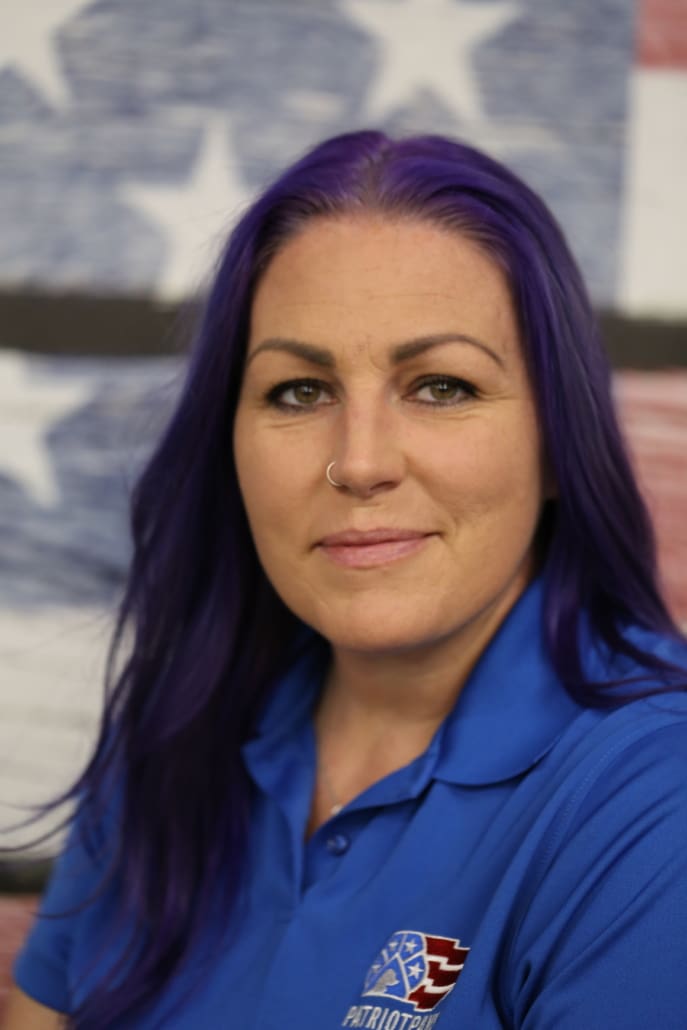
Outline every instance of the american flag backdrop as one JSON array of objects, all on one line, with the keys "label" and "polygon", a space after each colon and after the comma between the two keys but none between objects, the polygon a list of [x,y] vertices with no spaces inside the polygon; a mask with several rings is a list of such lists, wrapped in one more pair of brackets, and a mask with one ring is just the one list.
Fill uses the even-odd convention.
[{"label": "american flag backdrop", "polygon": [[544,194],[565,226],[599,303],[609,307],[687,315],[684,281],[687,159],[687,16],[684,0],[213,0],[3,0],[0,13],[0,284],[126,292],[146,290],[167,296],[183,295],[201,279],[217,238],[249,196],[279,168],[316,139],[357,126],[378,125],[393,131],[437,131],[464,137],[507,161]]},{"label": "american flag backdrop", "polygon": [[[248,200],[278,169],[319,138],[370,124],[395,132],[436,131],[462,137],[506,161],[540,191],[561,219],[599,306],[624,315],[687,321],[687,6],[680,0],[277,0],[0,0],[0,293],[87,294],[179,301],[200,289],[225,231]],[[75,356],[63,327],[47,327],[44,354],[30,354],[18,347],[17,326],[0,325],[0,840],[19,845],[27,836],[10,828],[22,804],[44,800],[68,783],[89,751],[100,706],[104,651],[129,552],[126,517],[129,488],[176,395],[181,368],[178,357],[103,356],[95,324],[90,354]],[[660,531],[663,578],[673,608],[687,624],[687,369],[618,372],[616,389],[633,454]]]}]

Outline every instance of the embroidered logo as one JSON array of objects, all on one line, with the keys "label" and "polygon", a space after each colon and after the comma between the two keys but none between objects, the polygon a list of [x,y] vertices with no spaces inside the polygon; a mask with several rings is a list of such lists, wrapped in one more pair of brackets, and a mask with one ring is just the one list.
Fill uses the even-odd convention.
[{"label": "embroidered logo", "polygon": [[399,1000],[412,1004],[416,1011],[430,1011],[454,988],[470,948],[460,946],[460,940],[435,936],[413,931],[399,931],[392,935],[370,968],[364,984],[363,994]]}]

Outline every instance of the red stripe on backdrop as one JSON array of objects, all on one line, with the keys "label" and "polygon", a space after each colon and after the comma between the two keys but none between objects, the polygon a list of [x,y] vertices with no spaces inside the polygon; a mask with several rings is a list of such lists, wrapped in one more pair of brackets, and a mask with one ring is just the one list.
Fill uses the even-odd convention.
[{"label": "red stripe on backdrop", "polygon": [[615,390],[621,416],[639,480],[653,517],[658,536],[660,569],[666,596],[671,609],[687,631],[687,371],[677,371],[654,373],[624,371],[616,374]]},{"label": "red stripe on backdrop", "polygon": [[638,0],[637,13],[637,60],[642,67],[687,70],[687,0]]},{"label": "red stripe on backdrop", "polygon": [[37,905],[37,898],[24,896],[8,897],[0,896],[0,1022],[4,1013],[11,981],[11,972],[14,959],[33,921]]}]

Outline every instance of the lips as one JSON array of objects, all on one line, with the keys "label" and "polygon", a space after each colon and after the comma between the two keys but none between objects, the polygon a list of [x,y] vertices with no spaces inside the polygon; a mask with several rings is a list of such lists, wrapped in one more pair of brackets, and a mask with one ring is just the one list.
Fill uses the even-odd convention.
[{"label": "lips", "polygon": [[373,545],[393,541],[401,541],[421,538],[429,534],[421,531],[386,528],[379,528],[367,531],[349,530],[327,536],[320,541],[320,546],[358,546]]},{"label": "lips", "polygon": [[366,568],[388,563],[411,555],[422,549],[434,534],[421,531],[386,528],[380,528],[367,531],[359,531],[351,530],[329,535],[321,540],[318,546],[324,554],[338,565],[351,568]]}]

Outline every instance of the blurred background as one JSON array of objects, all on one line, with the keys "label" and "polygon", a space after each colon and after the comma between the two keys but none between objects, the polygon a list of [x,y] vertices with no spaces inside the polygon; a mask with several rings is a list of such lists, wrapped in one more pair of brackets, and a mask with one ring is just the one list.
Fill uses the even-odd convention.
[{"label": "blurred background", "polygon": [[[255,0],[6,0],[0,7],[0,818],[1,845],[23,848],[36,832],[13,828],[27,805],[45,801],[67,785],[89,753],[100,709],[105,650],[128,558],[127,504],[130,487],[175,398],[193,312],[222,239],[245,204],[281,167],[323,136],[370,125],[398,133],[437,131],[461,137],[507,162],[544,196],[564,226],[589,283],[615,369],[615,387],[632,452],[659,531],[663,581],[673,610],[687,626],[687,9],[684,0]],[[0,861],[0,891],[28,883],[16,858]],[[59,845],[59,835],[41,845],[37,854],[48,858]],[[57,825],[58,812],[40,827]]]}]

